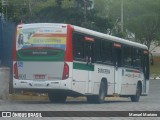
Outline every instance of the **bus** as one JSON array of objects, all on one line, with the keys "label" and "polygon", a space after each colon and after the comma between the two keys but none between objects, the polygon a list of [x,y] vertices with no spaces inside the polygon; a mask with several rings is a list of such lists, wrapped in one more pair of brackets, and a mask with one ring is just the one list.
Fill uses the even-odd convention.
[{"label": "bus", "polygon": [[147,96],[149,89],[149,52],[147,46],[134,42],[116,37],[80,27],[69,24],[49,23],[34,23],[30,24],[22,24],[17,26],[17,27],[14,45],[13,76],[13,88],[16,89],[36,92],[40,92],[47,93],[49,98],[50,102],[58,102],[62,103],[66,101],[67,96],[77,97],[82,96],[86,97],[87,101],[90,103],[102,103],[105,101],[105,97],[115,96],[124,97],[130,97],[132,102],[138,102],[141,96]]}]

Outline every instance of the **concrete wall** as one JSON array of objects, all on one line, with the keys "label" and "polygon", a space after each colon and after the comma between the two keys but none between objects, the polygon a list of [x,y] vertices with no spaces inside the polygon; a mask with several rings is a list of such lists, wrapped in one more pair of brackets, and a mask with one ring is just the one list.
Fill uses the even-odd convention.
[{"label": "concrete wall", "polygon": [[8,67],[0,67],[0,99],[7,100],[9,97],[9,88],[10,74],[10,68]]}]

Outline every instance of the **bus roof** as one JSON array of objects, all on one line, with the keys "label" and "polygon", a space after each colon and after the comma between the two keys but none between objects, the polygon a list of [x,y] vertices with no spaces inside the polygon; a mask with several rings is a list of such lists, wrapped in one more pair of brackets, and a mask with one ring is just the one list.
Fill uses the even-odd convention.
[{"label": "bus roof", "polygon": [[[120,43],[136,47],[142,48],[143,49],[147,49],[148,51],[148,47],[145,45],[138,43],[134,42],[124,39],[113,36],[98,32],[88,29],[80,27],[74,25],[70,25],[75,29],[73,30],[81,33],[85,33],[86,35],[86,33],[90,35],[105,39],[119,43]],[[51,26],[49,27],[55,26],[60,27],[64,26],[67,27],[67,24],[53,23],[32,23],[30,24],[21,24],[17,26],[19,27],[23,27],[27,28],[41,26]]]},{"label": "bus roof", "polygon": [[61,28],[63,26],[67,27],[67,24],[53,23],[32,23],[28,24],[20,24],[16,27],[21,27],[19,28],[23,27],[27,28],[40,27],[56,27]]},{"label": "bus roof", "polygon": [[119,43],[120,43],[132,46],[137,47],[144,49],[147,49],[148,51],[148,47],[145,45],[131,41],[124,39],[113,36],[98,32],[88,29],[76,26],[73,25],[74,31],[76,31],[82,33],[86,33],[93,36],[97,36],[97,37],[106,39],[112,41]]}]

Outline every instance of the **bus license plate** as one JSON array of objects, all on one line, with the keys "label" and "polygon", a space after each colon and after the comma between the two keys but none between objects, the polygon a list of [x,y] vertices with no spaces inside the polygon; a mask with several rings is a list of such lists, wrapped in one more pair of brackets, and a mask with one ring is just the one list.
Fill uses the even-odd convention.
[{"label": "bus license plate", "polygon": [[35,76],[35,79],[45,79],[45,75],[40,74],[40,75],[37,74],[33,76]]}]

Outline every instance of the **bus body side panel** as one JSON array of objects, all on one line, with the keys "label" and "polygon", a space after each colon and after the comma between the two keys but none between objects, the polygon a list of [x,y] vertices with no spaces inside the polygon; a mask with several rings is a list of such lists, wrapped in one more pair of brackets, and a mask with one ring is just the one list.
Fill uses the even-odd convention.
[{"label": "bus body side panel", "polygon": [[143,71],[144,79],[143,84],[142,88],[143,86],[142,90],[142,94],[143,96],[147,96],[149,91],[149,86],[150,72],[150,65],[149,67],[150,63],[149,52],[146,50],[144,50],[143,53],[144,53],[143,60]]},{"label": "bus body side panel", "polygon": [[108,84],[108,88],[107,95],[113,95],[114,91],[114,68],[113,66],[105,65],[95,64],[95,70],[93,74],[94,86],[93,90],[93,94],[98,94],[99,92],[100,83],[102,79],[106,79],[108,83],[106,84]]},{"label": "bus body side panel", "polygon": [[137,80],[136,80],[132,77],[134,77],[134,74],[132,72],[128,72],[127,69],[123,69],[123,73],[124,77],[123,76],[122,84],[121,93],[119,94],[124,95],[130,95],[135,94],[136,88],[136,86]]},{"label": "bus body side panel", "polygon": [[119,95],[121,91],[122,89],[123,91],[124,74],[123,71],[125,70],[121,67],[118,68],[114,67],[114,76],[113,74],[114,78],[114,93],[115,95]]},{"label": "bus body side panel", "polygon": [[[73,75],[72,90],[80,93],[86,95],[94,95],[92,94],[96,95],[99,94],[100,83],[102,79],[106,79],[108,83],[108,91],[107,95],[113,95],[114,91],[114,67],[113,67],[106,65],[94,64],[94,70],[85,70],[81,68],[76,68],[75,64],[77,64],[78,63],[73,63],[75,68],[73,68]],[[84,66],[86,63],[83,64]],[[81,63],[81,66],[82,68],[82,64]]]},{"label": "bus body side panel", "polygon": [[79,63],[73,63],[73,76],[72,89],[73,91],[83,94],[87,93],[88,84],[87,86],[88,79],[89,75],[88,77],[89,73],[88,75],[88,70],[84,70],[77,67],[79,66],[77,64]]},{"label": "bus body side panel", "polygon": [[[125,68],[124,71],[124,75],[122,83],[122,86],[121,93],[119,94],[124,95],[135,95],[136,93],[136,89],[138,81],[141,81],[141,83],[144,79],[144,77],[141,71],[139,70],[129,68]],[[143,85],[142,86],[143,88]]]}]

